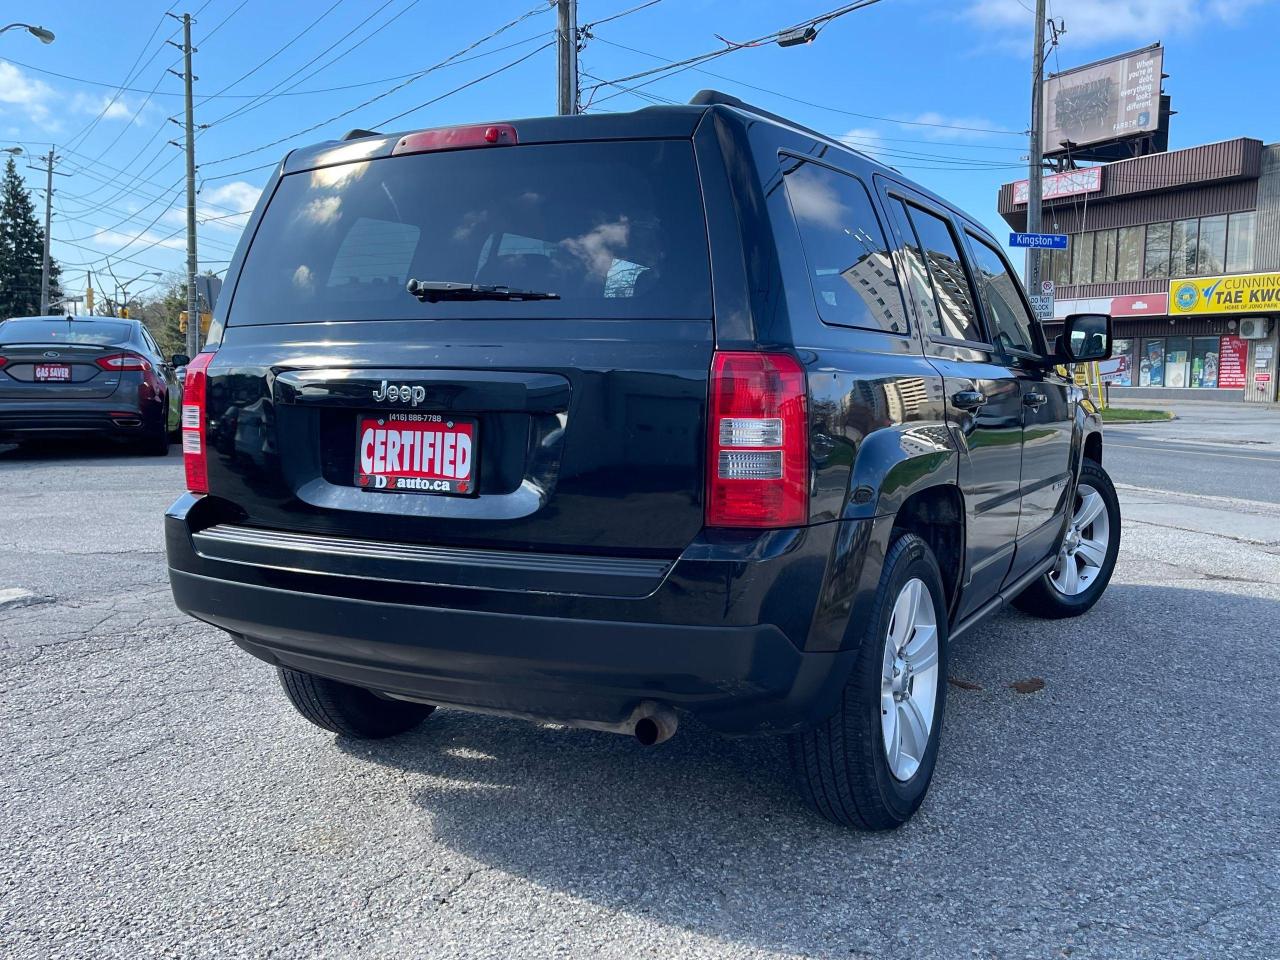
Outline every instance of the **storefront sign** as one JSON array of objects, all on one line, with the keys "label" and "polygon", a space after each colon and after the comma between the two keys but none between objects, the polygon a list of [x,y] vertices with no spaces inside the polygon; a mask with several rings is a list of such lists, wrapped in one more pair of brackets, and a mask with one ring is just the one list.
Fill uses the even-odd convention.
[{"label": "storefront sign", "polygon": [[1280,311],[1280,272],[1170,280],[1168,312],[1172,316]]},{"label": "storefront sign", "polygon": [[1238,337],[1229,335],[1221,337],[1219,365],[1218,387],[1226,389],[1242,389],[1246,386],[1247,374],[1248,342]]},{"label": "storefront sign", "polygon": [[1114,317],[1149,316],[1162,316],[1167,313],[1168,305],[1168,295],[1164,293],[1120,296],[1112,299],[1109,313]]},{"label": "storefront sign", "polygon": [[[1042,196],[1046,201],[1063,197],[1097,192],[1102,189],[1102,166],[1098,166],[1046,176],[1042,181]],[[1014,204],[1029,204],[1029,180],[1021,180],[1014,183]]]}]

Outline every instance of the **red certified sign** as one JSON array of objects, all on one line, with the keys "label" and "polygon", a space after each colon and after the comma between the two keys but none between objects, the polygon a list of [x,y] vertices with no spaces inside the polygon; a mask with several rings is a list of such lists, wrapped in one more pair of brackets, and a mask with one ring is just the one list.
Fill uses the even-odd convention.
[{"label": "red certified sign", "polygon": [[477,424],[474,419],[423,413],[393,413],[381,416],[365,416],[360,419],[357,440],[355,481],[357,486],[366,491],[448,494],[474,494],[475,444]]},{"label": "red certified sign", "polygon": [[1113,317],[1142,316],[1162,316],[1167,314],[1168,308],[1168,293],[1154,293],[1150,294],[1119,296],[1112,299],[1110,312]]},{"label": "red certified sign", "polygon": [[1271,379],[1271,375],[1268,371],[1263,373],[1255,373],[1254,379],[1256,384],[1263,384],[1270,383]]}]

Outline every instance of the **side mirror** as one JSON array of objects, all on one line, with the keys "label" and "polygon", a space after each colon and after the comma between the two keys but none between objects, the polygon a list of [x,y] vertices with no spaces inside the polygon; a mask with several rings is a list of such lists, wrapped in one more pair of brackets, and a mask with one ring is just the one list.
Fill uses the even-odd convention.
[{"label": "side mirror", "polygon": [[176,353],[171,356],[171,365],[176,368],[185,366],[190,363],[190,359],[186,354]]},{"label": "side mirror", "polygon": [[1113,348],[1112,319],[1108,314],[1073,314],[1066,317],[1062,335],[1056,342],[1056,353],[1068,363],[1103,361],[1111,357]]}]

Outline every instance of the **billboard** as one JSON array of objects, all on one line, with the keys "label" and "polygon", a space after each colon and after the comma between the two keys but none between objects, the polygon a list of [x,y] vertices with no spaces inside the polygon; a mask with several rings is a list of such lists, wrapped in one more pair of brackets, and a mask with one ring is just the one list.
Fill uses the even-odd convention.
[{"label": "billboard", "polygon": [[[1099,192],[1102,188],[1102,166],[1096,166],[1044,176],[1042,180],[1042,199],[1047,201],[1064,197]],[[1014,181],[1014,204],[1029,204],[1029,180]]]},{"label": "billboard", "polygon": [[1280,310],[1280,273],[1259,273],[1253,274],[1170,280],[1169,315],[1190,315],[1267,312]]},{"label": "billboard", "polygon": [[1066,152],[1062,144],[1068,142],[1075,148],[1138,135],[1154,133],[1159,129],[1163,49],[1158,45],[1047,77],[1044,86],[1044,148],[1047,155]]}]

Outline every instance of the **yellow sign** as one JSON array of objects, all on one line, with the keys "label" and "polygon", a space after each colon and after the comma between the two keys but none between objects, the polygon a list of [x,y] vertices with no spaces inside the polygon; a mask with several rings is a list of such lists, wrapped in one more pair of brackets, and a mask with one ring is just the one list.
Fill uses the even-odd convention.
[{"label": "yellow sign", "polygon": [[1280,273],[1253,274],[1171,280],[1169,290],[1169,315],[1199,315],[1206,314],[1280,312]]}]

